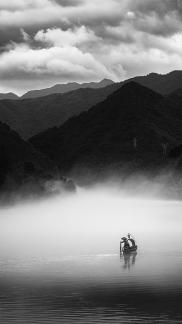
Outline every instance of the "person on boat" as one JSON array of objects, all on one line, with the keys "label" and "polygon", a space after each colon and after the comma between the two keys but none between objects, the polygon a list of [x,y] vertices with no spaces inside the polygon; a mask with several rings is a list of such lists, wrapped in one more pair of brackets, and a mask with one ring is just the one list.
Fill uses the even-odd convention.
[{"label": "person on boat", "polygon": [[131,247],[135,247],[136,245],[135,240],[130,236],[132,235],[128,233],[128,239],[127,239],[129,243],[127,244],[131,243]]},{"label": "person on boat", "polygon": [[125,237],[124,236],[121,240],[121,242],[124,246],[122,247],[125,249],[129,249],[130,247],[129,242],[128,244],[128,239]]}]

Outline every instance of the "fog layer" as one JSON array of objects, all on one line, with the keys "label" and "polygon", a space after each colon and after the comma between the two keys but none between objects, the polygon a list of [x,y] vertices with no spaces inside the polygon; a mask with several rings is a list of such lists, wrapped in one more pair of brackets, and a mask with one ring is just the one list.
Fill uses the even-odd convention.
[{"label": "fog layer", "polygon": [[146,197],[145,193],[138,197],[130,196],[123,190],[109,187],[99,187],[86,190],[78,189],[76,195],[66,196],[57,196],[53,198],[41,201],[21,203],[10,208],[1,209],[0,220],[0,253],[3,258],[22,257],[28,256],[43,257],[60,257],[64,255],[69,256],[94,253],[118,253],[120,238],[129,232],[133,234],[139,244],[141,249],[145,246],[149,249],[159,246],[161,250],[167,244],[171,250],[180,241],[181,219],[181,212],[182,206],[181,202],[163,200]]}]

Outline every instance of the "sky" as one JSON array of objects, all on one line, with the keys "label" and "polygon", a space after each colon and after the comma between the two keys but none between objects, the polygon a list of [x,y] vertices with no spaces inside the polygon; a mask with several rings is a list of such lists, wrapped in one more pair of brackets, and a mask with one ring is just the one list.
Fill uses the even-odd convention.
[{"label": "sky", "polygon": [[58,83],[99,81],[104,78],[120,81],[138,75],[143,75],[152,72],[167,73],[173,70],[182,69],[182,0],[0,0],[0,92],[7,92],[12,91],[18,94],[22,94],[31,89],[38,89],[51,86]]}]

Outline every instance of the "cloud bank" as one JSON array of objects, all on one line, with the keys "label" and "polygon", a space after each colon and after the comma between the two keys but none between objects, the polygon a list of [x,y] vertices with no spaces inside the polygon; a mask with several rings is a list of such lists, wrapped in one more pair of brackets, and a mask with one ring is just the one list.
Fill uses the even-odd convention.
[{"label": "cloud bank", "polygon": [[0,91],[11,90],[22,93],[29,89],[50,86],[55,83],[74,81],[83,82],[110,78],[117,81],[137,75],[152,72],[165,73],[175,69],[182,69],[182,51],[181,47],[182,35],[182,27],[181,23],[182,13],[182,0],[98,0],[0,0]]}]

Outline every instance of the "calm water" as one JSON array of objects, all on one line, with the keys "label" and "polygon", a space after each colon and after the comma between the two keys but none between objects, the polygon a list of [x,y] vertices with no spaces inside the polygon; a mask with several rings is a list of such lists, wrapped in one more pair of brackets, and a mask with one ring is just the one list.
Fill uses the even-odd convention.
[{"label": "calm water", "polygon": [[[29,323],[33,324],[50,323],[176,323],[182,323],[182,240],[181,236],[182,214],[182,203],[148,200],[137,200],[121,198],[120,194],[105,192],[81,193],[76,197],[51,200],[45,202],[20,205],[7,209],[1,209],[0,226],[0,316],[1,323]],[[126,235],[129,230],[135,235],[139,247],[138,252],[127,256],[120,256],[119,249],[120,236]]]}]

